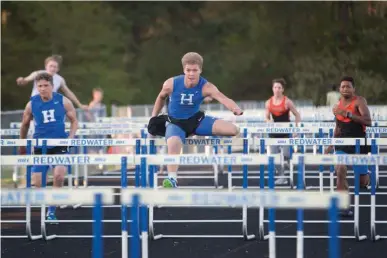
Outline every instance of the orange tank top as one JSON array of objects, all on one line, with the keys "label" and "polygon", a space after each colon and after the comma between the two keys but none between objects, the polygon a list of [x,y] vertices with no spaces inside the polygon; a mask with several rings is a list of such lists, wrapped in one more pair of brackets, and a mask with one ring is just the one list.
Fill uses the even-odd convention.
[{"label": "orange tank top", "polygon": [[[343,127],[348,130],[345,130],[347,135],[353,135],[353,137],[359,137],[363,135],[360,133],[360,129],[364,133],[366,129],[366,126],[359,123],[356,123],[351,119],[341,115],[336,115],[337,122]],[[357,108],[356,105],[357,96],[354,96],[349,104],[345,106],[342,102],[341,98],[338,103],[338,108],[339,108],[348,112],[350,112],[355,115],[360,115],[360,113]]]},{"label": "orange tank top", "polygon": [[274,103],[274,96],[270,98],[269,105],[269,111],[271,114],[273,118],[274,122],[288,122],[290,121],[289,114],[289,110],[286,106],[286,101],[287,97],[285,96],[283,96],[283,98],[280,104],[276,105]]}]

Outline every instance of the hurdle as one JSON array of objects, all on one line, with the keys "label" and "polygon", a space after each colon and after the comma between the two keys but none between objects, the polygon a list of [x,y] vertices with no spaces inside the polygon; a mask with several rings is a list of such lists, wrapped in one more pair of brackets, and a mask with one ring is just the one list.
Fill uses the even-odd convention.
[{"label": "hurdle", "polygon": [[[386,165],[387,159],[386,155],[385,158],[381,161],[380,162],[380,158],[376,163],[374,159],[373,161],[371,162],[376,164],[372,164],[371,169],[371,195],[370,220],[370,224],[371,240],[375,242],[376,241],[382,239],[387,239],[387,235],[378,235],[376,231],[376,225],[379,224],[387,224],[387,220],[377,220],[376,217],[376,208],[387,208],[387,205],[377,205],[376,202],[376,192],[378,181],[377,175],[378,170],[378,166],[381,162],[382,164],[382,165]],[[371,151],[372,155],[378,155],[379,151],[376,145],[377,141],[384,143],[385,143],[387,139],[382,139],[378,138],[380,139],[372,139],[371,142]],[[387,193],[383,192],[377,194],[386,195]]]},{"label": "hurdle", "polygon": [[[213,155],[217,155],[218,153],[216,147],[225,145],[230,146],[244,146],[244,154],[247,154],[248,139],[240,138],[222,138],[200,139],[196,139],[186,138],[182,145],[203,146],[209,146],[215,148]],[[179,188],[219,188],[219,189],[224,187],[219,184],[219,168],[223,164],[210,164],[214,170],[210,172],[206,171],[190,171],[189,174],[194,174],[194,176],[187,176],[185,171],[180,171],[178,178],[188,178],[193,179],[197,178],[202,179],[213,179],[214,183],[212,186],[201,186],[197,187],[193,186],[179,186]],[[149,147],[150,155],[158,155],[156,151],[156,147],[166,146],[165,139],[147,139],[145,143]],[[162,179],[168,176],[160,176],[156,173],[154,173],[154,166],[150,164],[149,172],[150,170],[149,179],[149,186],[155,188],[162,187],[158,185],[158,179]],[[227,154],[232,154],[230,150]]]},{"label": "hurdle", "polygon": [[[63,189],[2,189],[1,194],[1,207],[14,206],[48,205],[67,205],[71,203],[78,202],[88,203],[93,205],[92,221],[93,225],[93,241],[92,246],[93,258],[103,258],[103,242],[102,238],[103,226],[103,204],[113,204],[114,202],[113,191],[109,189],[101,189],[97,191],[88,189],[79,189],[70,191]],[[42,235],[37,237],[42,238]]]},{"label": "hurdle", "polygon": [[[367,139],[367,144],[371,146],[371,153],[374,154],[379,154],[380,152],[380,147],[383,146],[387,146],[387,138],[378,138],[374,139]],[[387,178],[387,175],[381,175],[379,168],[379,164],[375,164],[377,165],[374,165],[375,173],[375,185],[376,189],[387,189],[387,186],[381,186],[380,183],[380,178]]]},{"label": "hurdle", "polygon": [[[130,253],[131,257],[139,258],[141,245],[141,257],[149,258],[149,246],[146,228],[146,224],[140,222],[147,218],[145,213],[138,214],[138,210],[147,205],[169,205],[214,206],[218,207],[225,206],[232,208],[245,206],[254,207],[266,207],[270,209],[328,209],[330,220],[329,231],[330,235],[329,246],[329,258],[338,258],[340,253],[340,242],[337,236],[339,232],[337,221],[337,208],[347,208],[349,201],[349,196],[342,193],[329,194],[297,192],[253,191],[238,191],[232,192],[219,190],[215,191],[166,190],[136,189],[127,189],[121,191],[121,204],[125,206],[131,205],[132,231],[134,236],[131,240],[131,248]],[[103,258],[103,215],[102,204],[114,203],[113,193],[111,189],[92,190],[88,189],[77,189],[69,192],[63,189],[31,189],[27,190],[13,189],[1,191],[1,206],[14,205],[50,205],[68,204],[74,202],[83,202],[93,204],[93,231],[92,258]],[[276,258],[275,228],[273,228],[269,244],[269,258]],[[303,258],[303,242],[297,241],[297,258]],[[121,257],[128,257],[128,253],[122,253]],[[128,238],[122,245],[128,246]]]},{"label": "hurdle", "polygon": [[[272,134],[283,133],[307,135],[311,134],[315,134],[320,138],[324,138],[325,135],[333,137],[333,128],[329,126],[329,124],[319,128],[312,126],[319,125],[323,126],[325,124],[313,123],[309,125],[312,127],[305,127],[306,123],[301,123],[301,127],[290,127],[276,126],[272,126],[252,127],[244,128],[248,130],[250,135],[260,134],[262,139],[264,134]],[[367,127],[366,131],[368,135],[378,138],[380,134],[387,134],[387,127]],[[302,149],[306,152],[308,145],[312,146],[313,153],[322,153],[324,145],[309,144],[299,145],[304,148]],[[379,172],[377,167],[377,186],[379,186]],[[374,125],[385,125],[386,123],[379,122],[375,122]],[[336,141],[336,145],[346,145],[337,141]],[[361,145],[364,145],[364,139],[361,140]],[[262,147],[257,148],[263,153],[262,152]],[[284,145],[289,145],[285,142],[284,140]],[[347,145],[357,145],[353,143]],[[292,147],[290,150],[292,156]],[[383,144],[378,144],[378,150],[380,145]],[[295,143],[294,147],[298,147]],[[371,144],[367,141],[368,145]],[[303,140],[306,141],[311,141],[309,140]],[[293,123],[288,123],[291,125]],[[321,167],[319,171],[321,172]],[[287,123],[283,123],[286,125]],[[252,148],[256,148],[255,146]],[[311,138],[317,138],[316,137]],[[296,148],[293,149],[296,150]]]},{"label": "hurdle", "polygon": [[[102,162],[106,164],[122,164],[122,155],[117,155],[113,154],[105,157],[98,155],[29,155],[1,156],[1,165],[23,165],[27,166],[27,190],[36,190],[31,188],[31,165],[70,165],[77,164],[81,165],[90,164],[98,164]],[[44,203],[39,206],[33,206],[36,207],[40,207],[40,218],[41,222],[40,227],[40,235],[33,235],[31,228],[31,205],[26,205],[26,219],[16,221],[2,220],[1,223],[26,223],[26,235],[16,235],[6,236],[2,235],[1,238],[28,238],[31,240],[37,240],[39,239],[50,240],[58,238],[90,238],[94,236],[90,235],[60,235],[56,234],[50,235],[47,234],[46,223],[56,222],[57,223],[90,223],[94,221],[90,220],[66,220],[46,221],[45,214],[46,208]],[[110,223],[122,223],[122,219],[118,220],[103,220],[103,222]],[[108,235],[107,238],[121,238],[121,235]],[[81,208],[93,208],[86,205],[89,202],[86,201]],[[79,189],[59,189],[61,190],[71,192]],[[74,205],[76,202],[68,202],[62,205]],[[134,163],[134,157],[130,156],[129,155],[130,163]],[[122,207],[119,205],[108,205],[106,207]],[[7,206],[7,208],[20,208],[20,206]],[[42,178],[42,186],[44,186],[44,175]],[[94,190],[86,188],[81,188],[83,189]],[[46,188],[38,188],[41,189],[48,189]],[[29,144],[30,149],[31,144]]]},{"label": "hurdle", "polygon": [[[100,196],[96,199],[95,198],[96,191],[89,189],[79,189],[75,190],[59,189],[2,189],[1,194],[1,208],[10,207],[30,207],[33,205],[39,205],[43,206],[48,205],[68,205],[79,201],[88,204],[94,204],[93,208],[95,212],[102,209],[102,204],[113,204],[114,202],[113,191],[109,189],[101,189],[97,192]],[[44,234],[34,235],[33,236],[27,220],[27,229],[26,227],[27,236],[19,236],[7,237],[10,238],[28,238],[31,240],[36,240],[44,238]],[[101,221],[102,223],[102,217],[98,218],[94,218],[97,220],[92,220],[94,227],[98,227]],[[52,236],[54,239],[55,235]]]},{"label": "hurdle", "polygon": [[[149,206],[149,233],[152,238],[156,240],[163,238],[213,238],[211,237],[220,238],[243,238],[247,240],[255,239],[255,235],[249,235],[247,227],[247,206],[244,206],[242,210],[242,219],[234,220],[229,219],[219,220],[181,220],[183,219],[175,220],[158,220],[154,219],[154,206]],[[269,156],[265,155],[247,155],[243,154],[235,155],[215,155],[205,156],[187,154],[185,155],[172,155],[168,156],[158,155],[150,155],[146,158],[142,158],[142,170],[147,169],[148,165],[172,164],[196,166],[205,164],[209,165],[213,164],[222,165],[236,165],[241,164],[245,165],[262,164],[269,164]],[[155,228],[154,224],[159,224],[162,223],[242,223],[242,235],[236,235],[179,235],[155,234]],[[279,163],[279,156],[272,155],[273,163]],[[193,207],[191,206],[169,206],[157,206],[157,208],[172,207]],[[246,177],[243,182],[247,182],[247,171],[244,175]],[[247,189],[247,183],[244,184],[244,189]],[[146,170],[141,174],[148,174]]]},{"label": "hurdle", "polygon": [[[121,202],[127,205],[131,205],[133,210],[133,214],[138,214],[138,206],[143,207],[145,205],[152,206],[167,205],[184,206],[221,207],[226,206],[230,208],[243,207],[251,207],[255,208],[262,207],[269,208],[270,210],[279,209],[329,209],[330,224],[329,225],[329,244],[330,248],[329,257],[339,257],[340,252],[338,239],[339,229],[337,222],[337,212],[338,208],[346,208],[349,204],[349,196],[343,193],[326,193],[295,191],[282,191],[278,192],[271,190],[252,191],[248,190],[241,190],[232,192],[225,190],[207,190],[209,191],[178,190],[126,189],[121,192]],[[140,233],[132,238],[132,246],[131,253],[132,257],[138,257],[141,249],[142,258],[149,258],[149,248],[146,225],[141,223],[139,227],[141,232],[141,245],[140,242]],[[276,237],[273,216],[272,215],[270,221],[269,258],[276,258]],[[297,242],[297,258],[302,258],[304,250],[303,239],[299,238]],[[145,213],[140,213],[140,221],[146,219]],[[128,257],[126,253],[121,257]],[[127,245],[127,242],[122,244]]]},{"label": "hurdle", "polygon": [[[267,140],[267,144],[299,145],[308,146],[313,145],[313,155],[322,154],[324,149],[329,146],[354,146],[358,155],[360,152],[360,146],[365,144],[365,138],[304,138],[302,139],[284,139],[277,141],[271,139]],[[321,165],[319,165],[318,172],[318,177],[309,175],[308,176],[305,168],[305,164],[303,164],[303,172],[304,188],[309,189],[319,188],[321,193],[324,189],[330,189],[332,192],[334,188],[334,178],[335,180],[334,171],[334,167],[330,165],[330,171],[329,176],[324,176],[324,167]],[[306,181],[307,178],[319,178],[319,186],[307,186]],[[290,180],[293,181],[294,167],[293,161],[291,158],[290,163]],[[329,186],[324,186],[324,179],[329,178]],[[346,178],[354,178],[354,176],[349,176]],[[317,153],[317,146],[319,146],[319,150]],[[350,187],[351,190],[353,187]]]},{"label": "hurdle", "polygon": [[[76,133],[76,137],[84,136],[99,135],[111,135],[122,134],[139,133],[142,131],[138,129],[78,129]],[[13,155],[17,155],[17,148],[19,145],[14,141],[19,139],[5,139],[1,138],[1,146],[13,146]],[[20,129],[1,129],[1,137],[6,136],[11,136],[15,137],[20,135]],[[79,167],[75,166],[74,171],[75,181],[74,183],[76,187],[78,184]],[[17,167],[14,167],[13,178],[15,185],[18,178],[18,171]],[[87,184],[87,179],[88,171],[86,166],[84,166],[84,183]],[[33,135],[33,130],[29,130],[28,135],[29,136]],[[87,151],[85,146],[82,145],[84,154]],[[68,176],[71,176],[71,170],[69,170]],[[101,139],[94,139],[97,141],[101,141]],[[91,146],[96,146],[95,144]],[[79,147],[74,147],[77,149]]]},{"label": "hurdle", "polygon": [[[293,163],[298,165],[299,170],[304,170],[303,169],[303,164],[320,165],[370,165],[375,166],[376,164],[383,165],[387,165],[387,155],[318,155],[298,154],[293,157]],[[365,235],[360,235],[359,230],[359,175],[355,174],[355,183],[354,212],[354,220],[350,220],[338,221],[345,223],[354,223],[354,236],[338,236],[344,238],[354,238],[361,241],[367,238]],[[376,232],[376,223],[378,223],[375,219],[375,213],[376,215],[375,207],[376,209],[375,200],[376,199],[375,176],[374,169],[371,169],[371,181],[372,187],[371,196],[371,203],[370,207],[371,211],[371,232],[374,232],[374,238],[375,240],[379,239],[375,232]],[[326,223],[326,221],[314,221],[310,223]],[[379,223],[387,223],[384,221],[379,221]],[[298,172],[302,174],[302,171]],[[384,207],[387,207],[385,204]],[[289,223],[292,221],[288,221]]]},{"label": "hurdle", "polygon": [[[247,155],[226,155],[220,156],[188,155],[172,156],[139,155],[133,156],[112,154],[110,155],[29,155],[2,156],[1,161],[3,165],[27,165],[27,182],[30,182],[31,170],[31,165],[64,165],[77,164],[81,165],[102,163],[107,164],[122,164],[123,176],[121,188],[126,188],[126,164],[141,164],[141,187],[146,188],[147,172],[148,165],[171,164],[177,163],[182,165],[203,164],[255,164],[265,162],[267,163],[267,156]],[[58,238],[90,238],[90,235],[62,235],[56,234],[52,235],[48,235],[46,229],[46,223],[48,223],[45,218],[45,206],[41,205],[41,234],[45,240],[50,240]],[[245,237],[250,240],[253,236],[247,234],[247,207],[245,207],[242,220],[225,220],[220,222],[241,223],[244,235],[238,237]],[[27,231],[31,231],[31,207],[26,206],[26,220],[21,222],[27,224]],[[70,223],[87,223],[91,221],[87,220],[58,220],[49,222]],[[104,220],[104,222],[111,223],[116,223],[120,222],[124,224],[126,220],[122,214],[121,220]],[[153,223],[164,222],[153,220],[153,213],[151,209],[150,216],[151,233],[153,228]],[[126,238],[126,236],[118,235],[110,235],[104,237],[113,238]],[[121,208],[124,215],[125,209],[121,206],[113,206]],[[89,208],[86,205],[81,208]],[[30,239],[36,239],[33,235]],[[3,223],[7,223],[7,221],[0,221]],[[30,187],[29,183],[26,187]],[[207,222],[215,222],[213,220]],[[226,237],[234,237],[227,235]],[[9,236],[1,236],[5,238]],[[169,237],[165,235],[162,237]]]}]

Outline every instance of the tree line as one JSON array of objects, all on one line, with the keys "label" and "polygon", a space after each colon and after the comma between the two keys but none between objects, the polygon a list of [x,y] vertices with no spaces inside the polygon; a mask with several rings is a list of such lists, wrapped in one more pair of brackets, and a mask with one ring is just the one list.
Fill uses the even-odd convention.
[{"label": "tree line", "polygon": [[2,7],[2,29],[1,110],[23,109],[31,92],[31,86],[20,87],[16,85],[16,78],[44,68],[43,59],[52,54],[59,54],[64,58],[60,73],[73,91],[85,104],[89,101],[92,88],[97,87],[104,88],[106,105],[114,103],[121,105],[152,103],[166,78],[182,73],[180,58],[185,52],[193,51],[201,53],[204,58],[203,75],[217,86],[226,94],[237,100],[264,100],[271,95],[271,79],[281,77],[287,79],[286,94],[295,99],[311,99],[317,105],[325,104],[325,94],[333,83],[337,83],[342,75],[351,75],[356,79],[357,92],[365,97],[370,104],[384,104],[387,100],[387,45],[385,41],[387,34],[387,2],[204,2],[3,2]]}]

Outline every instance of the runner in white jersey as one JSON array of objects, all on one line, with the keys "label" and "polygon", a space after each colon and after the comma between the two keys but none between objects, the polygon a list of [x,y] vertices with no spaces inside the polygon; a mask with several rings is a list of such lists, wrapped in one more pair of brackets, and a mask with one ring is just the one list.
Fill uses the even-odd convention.
[{"label": "runner in white jersey", "polygon": [[[47,57],[45,61],[45,70],[41,70],[32,72],[29,76],[25,77],[19,77],[16,81],[18,85],[27,85],[29,82],[34,81],[35,77],[40,73],[45,72],[50,74],[53,78],[53,92],[57,92],[60,89],[66,97],[70,99],[75,105],[84,110],[88,110],[88,106],[81,104],[75,95],[67,86],[65,81],[63,77],[56,73],[59,71],[59,65],[61,62],[61,56],[52,55],[54,56]],[[39,94],[37,90],[36,83],[34,83],[31,95],[32,96]]]}]

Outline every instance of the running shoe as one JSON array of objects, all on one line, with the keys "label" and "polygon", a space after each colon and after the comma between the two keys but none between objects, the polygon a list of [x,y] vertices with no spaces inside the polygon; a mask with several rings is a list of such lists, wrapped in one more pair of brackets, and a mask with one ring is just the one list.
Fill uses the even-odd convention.
[{"label": "running shoe", "polygon": [[163,180],[163,187],[166,188],[177,188],[177,180],[173,178],[167,178]]}]

